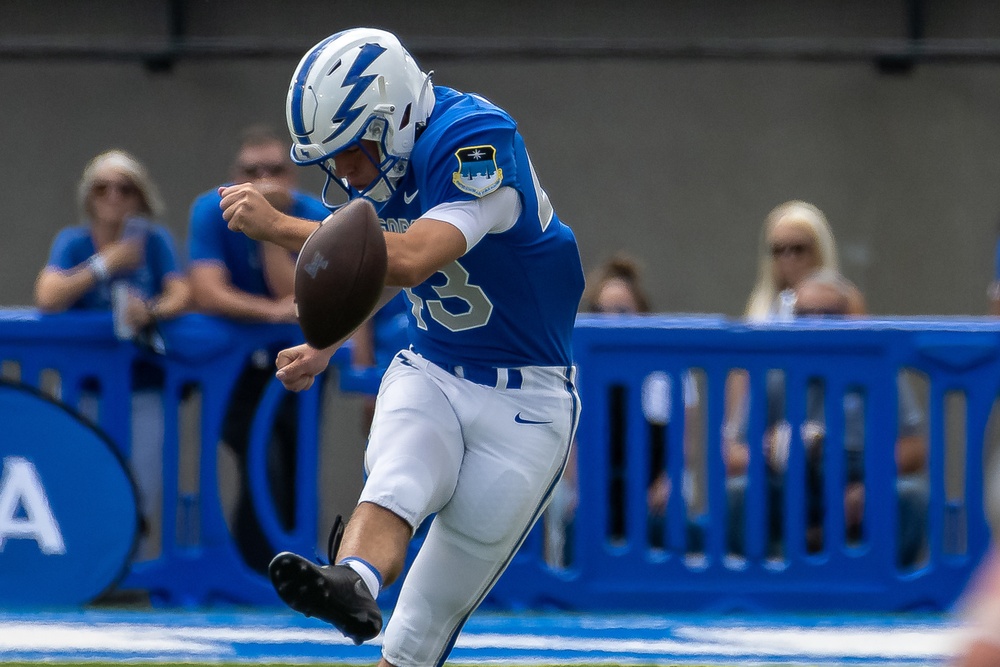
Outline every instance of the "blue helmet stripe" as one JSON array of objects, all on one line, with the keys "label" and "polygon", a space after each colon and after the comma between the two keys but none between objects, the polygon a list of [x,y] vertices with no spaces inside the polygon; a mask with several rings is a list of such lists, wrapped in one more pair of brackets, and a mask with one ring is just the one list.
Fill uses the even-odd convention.
[{"label": "blue helmet stripe", "polygon": [[370,84],[377,76],[373,74],[362,76],[366,69],[387,49],[376,43],[367,43],[362,46],[358,56],[345,77],[342,87],[351,86],[351,90],[346,94],[340,106],[335,113],[332,121],[338,124],[337,128],[327,137],[322,141],[325,143],[336,137],[349,127],[362,112],[364,107],[352,108]]},{"label": "blue helmet stripe", "polygon": [[345,33],[347,31],[341,31],[327,38],[315,46],[304,59],[294,82],[290,116],[293,122],[293,131],[298,139],[307,139],[307,133],[303,114],[302,103],[305,87],[305,82],[312,68],[325,46]]}]

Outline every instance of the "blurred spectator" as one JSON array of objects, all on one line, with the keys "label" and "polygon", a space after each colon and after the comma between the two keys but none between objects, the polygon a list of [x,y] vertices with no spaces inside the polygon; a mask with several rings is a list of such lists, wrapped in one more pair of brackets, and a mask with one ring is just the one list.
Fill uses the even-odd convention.
[{"label": "blurred spectator", "polygon": [[[70,309],[117,310],[116,330],[122,337],[133,338],[139,343],[162,345],[156,329],[156,321],[175,317],[187,308],[190,288],[178,261],[175,245],[169,230],[156,222],[164,213],[161,198],[145,167],[133,156],[121,150],[111,150],[94,157],[85,168],[76,190],[81,224],[63,228],[55,237],[46,266],[40,271],[35,286],[35,303],[42,311],[52,313]],[[150,537],[158,531],[162,498],[162,449],[163,443],[162,372],[151,355],[134,365],[130,465],[140,496],[140,511],[146,524],[138,555],[141,560],[153,556],[157,542]],[[80,409],[85,416],[96,421],[98,394],[97,387],[85,387]]]},{"label": "blurred spectator", "polygon": [[[898,563],[900,567],[912,567],[923,553],[926,536],[927,507],[929,490],[926,475],[926,422],[912,388],[902,375],[897,380],[898,406],[898,428],[894,454],[897,466],[898,536]],[[768,556],[780,556],[784,513],[785,473],[794,428],[784,417],[785,390],[783,373],[773,372],[767,376],[767,416],[764,444],[767,480],[768,532]],[[824,492],[823,451],[826,445],[823,386],[818,382],[810,382],[807,388],[805,422],[799,426],[800,439],[805,450],[806,470],[806,537],[808,552],[820,551],[823,543]],[[844,506],[847,543],[857,543],[862,537],[865,495],[864,450],[865,445],[864,398],[856,392],[847,392],[843,397],[845,476]],[[848,316],[855,287],[835,271],[824,269],[814,273],[799,282],[791,300],[792,316],[796,318]],[[746,466],[741,470],[732,465],[727,485],[729,504],[729,547],[731,552],[742,555],[744,551],[744,505],[747,483]],[[745,448],[746,422],[738,426],[734,437]]]},{"label": "blurred spectator", "polygon": [[[649,513],[647,526],[650,544],[655,547],[663,547],[663,525],[670,486],[665,470],[666,434],[671,412],[670,379],[664,372],[653,372],[645,379],[641,398],[643,412],[649,425],[652,457],[650,464],[651,477],[647,497]],[[633,258],[623,253],[617,253],[589,276],[581,304],[583,311],[614,316],[650,313],[650,302],[642,285],[639,266]],[[577,460],[575,443],[564,474],[557,487],[545,518],[546,542],[546,562],[558,567],[572,563],[571,538],[578,497]],[[613,426],[610,448],[611,498],[609,536],[614,540],[625,539],[625,443],[620,428]],[[683,384],[684,405],[689,409],[697,406],[697,392],[692,378],[686,374]],[[610,398],[616,405],[624,405],[624,396],[620,393]],[[685,475],[685,492],[691,492],[691,478]],[[620,426],[625,415],[619,414],[612,419]]]},{"label": "blurred spectator", "polygon": [[[642,387],[642,404],[644,416],[650,427],[650,434],[652,442],[651,473],[652,480],[647,490],[647,507],[648,511],[647,530],[649,545],[654,548],[666,548],[666,521],[668,504],[671,492],[671,481],[667,473],[666,446],[666,435],[672,408],[670,378],[666,373],[655,371],[645,378]],[[689,373],[684,373],[681,386],[685,413],[684,427],[685,459],[691,457],[693,427],[697,419],[699,395],[694,377]],[[704,538],[700,525],[689,519],[686,524],[687,552],[703,552]],[[685,462],[681,490],[686,506],[690,510],[697,496],[694,476]]]},{"label": "blurred spectator", "polygon": [[587,287],[582,298],[581,308],[584,312],[614,314],[626,314],[647,313],[651,311],[650,301],[641,283],[640,270],[637,262],[627,254],[618,253],[601,265],[587,280]]},{"label": "blurred spectator", "polygon": [[[765,219],[760,238],[758,258],[758,276],[747,303],[744,317],[753,322],[791,319],[795,288],[802,279],[820,269],[838,270],[839,263],[834,235],[824,214],[815,206],[807,202],[792,200],[775,207]],[[727,380],[723,434],[723,457],[728,475],[737,476],[747,469],[749,453],[743,442],[733,438],[734,424],[746,423],[748,403],[748,379],[745,373],[735,369]],[[851,284],[848,314],[859,315],[866,312],[865,301],[860,291]]]},{"label": "blurred spectator", "polygon": [[[763,227],[758,262],[758,277],[747,304],[745,316],[754,321],[790,318],[790,297],[800,281],[815,270],[822,268],[839,270],[839,263],[834,235],[824,214],[814,205],[801,201],[789,201],[778,206],[768,214]],[[848,313],[861,314],[867,310],[861,292],[852,286]]]},{"label": "blurred spectator", "polygon": [[[191,207],[189,236],[190,274],[195,305],[199,311],[244,322],[295,322],[294,292],[294,255],[276,245],[254,241],[244,234],[232,233],[222,215],[217,187],[197,197]],[[260,349],[252,355],[234,387],[224,421],[222,439],[235,456],[241,477],[232,529],[234,537],[247,564],[263,573],[275,552],[262,532],[254,510],[246,475],[250,428],[258,401],[274,374],[274,361],[278,350]],[[231,169],[231,182],[253,182],[275,207],[294,216],[316,220],[325,219],[330,213],[318,199],[296,190],[296,174],[289,156],[289,141],[267,128],[256,125],[245,130]],[[279,408],[268,450],[268,481],[278,516],[286,529],[294,526],[294,496],[296,417],[294,396],[289,394]]]}]

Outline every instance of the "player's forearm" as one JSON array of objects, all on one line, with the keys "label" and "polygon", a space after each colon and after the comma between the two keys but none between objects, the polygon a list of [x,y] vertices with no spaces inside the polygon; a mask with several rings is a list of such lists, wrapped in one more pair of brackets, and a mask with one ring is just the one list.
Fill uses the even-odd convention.
[{"label": "player's forearm", "polygon": [[311,234],[318,228],[319,224],[315,221],[282,214],[270,231],[266,238],[259,239],[268,241],[287,250],[297,253]]},{"label": "player's forearm", "polygon": [[294,252],[298,252],[307,238],[317,227],[318,223],[284,214],[273,207],[259,191],[250,183],[219,187],[220,201],[223,217],[231,231],[243,233],[256,240],[272,242]]},{"label": "player's forearm", "polygon": [[195,289],[194,294],[194,302],[198,310],[208,314],[246,321],[271,322],[292,321],[294,318],[289,306],[282,301],[256,295],[230,287],[215,290]]},{"label": "player's forearm", "polygon": [[412,287],[420,284],[440,269],[461,257],[467,251],[466,240],[462,232],[449,223],[421,217],[403,233],[386,232],[385,237],[388,263],[385,284],[389,286]]}]

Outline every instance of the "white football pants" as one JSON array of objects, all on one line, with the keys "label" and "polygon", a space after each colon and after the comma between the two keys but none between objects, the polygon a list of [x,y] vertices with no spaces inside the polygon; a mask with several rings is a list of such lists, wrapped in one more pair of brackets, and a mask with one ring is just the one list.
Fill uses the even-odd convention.
[{"label": "white football pants", "polygon": [[[411,351],[402,351],[396,357],[382,380],[365,458],[367,479],[359,502],[373,502],[399,515],[416,529],[429,514],[437,513],[421,548],[402,585],[398,602],[385,628],[382,656],[398,667],[442,665],[464,623],[492,587],[543,510],[565,466],[577,423],[580,406],[572,369],[564,367],[527,367],[515,370],[502,369],[446,370]],[[481,385],[457,375],[494,380],[494,386]]]}]

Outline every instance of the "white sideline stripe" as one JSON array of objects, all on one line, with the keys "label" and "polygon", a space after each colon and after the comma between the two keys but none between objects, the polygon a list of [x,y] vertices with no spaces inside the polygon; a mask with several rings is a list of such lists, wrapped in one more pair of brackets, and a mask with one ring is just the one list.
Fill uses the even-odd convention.
[{"label": "white sideline stripe", "polygon": [[[455,655],[467,651],[480,651],[484,660],[491,651],[523,651],[548,662],[579,662],[587,658],[630,660],[659,656],[740,658],[744,660],[795,659],[801,660],[841,658],[846,661],[875,660],[885,664],[917,664],[915,660],[936,662],[951,656],[965,632],[956,625],[837,625],[809,627],[740,622],[731,624],[715,621],[706,626],[639,618],[635,624],[623,619],[618,623],[576,621],[572,627],[589,635],[584,637],[563,634],[572,626],[555,623],[546,628],[503,634],[490,620],[483,632],[469,629],[458,638],[452,658],[476,663],[478,655]],[[97,655],[150,659],[154,656],[247,658],[248,647],[260,646],[252,655],[256,661],[266,656],[284,662],[311,662],[303,646],[346,646],[348,659],[361,657],[351,642],[331,629],[241,625],[189,625],[194,621],[178,615],[178,623],[4,620],[0,634],[0,657],[11,661],[30,653],[32,660],[50,660],[59,655],[71,654],[75,660]],[[366,645],[368,651],[376,650],[381,638]],[[662,627],[666,636],[649,634]],[[342,658],[326,653],[326,660]]]},{"label": "white sideline stripe", "polygon": [[57,650],[94,650],[140,652],[173,650],[180,651],[216,651],[233,643],[248,644],[278,644],[303,643],[354,646],[353,642],[331,630],[319,629],[256,627],[195,627],[171,625],[115,623],[89,624],[58,622],[21,623],[3,623],[3,632],[0,636],[0,650],[34,651]]},{"label": "white sideline stripe", "polygon": [[702,637],[689,641],[673,639],[584,639],[575,637],[531,635],[478,635],[474,633],[459,637],[455,648],[495,648],[546,651],[558,647],[558,652],[608,653],[622,653],[656,655],[704,655],[742,656],[753,655],[790,657],[795,656],[840,657],[848,659],[861,658],[940,658],[950,654],[950,637],[914,633],[856,632],[836,632],[823,635],[797,630],[776,631],[762,630],[751,633],[733,633],[728,629],[719,628],[702,632]]}]

